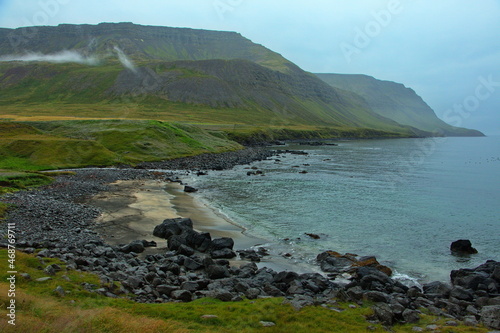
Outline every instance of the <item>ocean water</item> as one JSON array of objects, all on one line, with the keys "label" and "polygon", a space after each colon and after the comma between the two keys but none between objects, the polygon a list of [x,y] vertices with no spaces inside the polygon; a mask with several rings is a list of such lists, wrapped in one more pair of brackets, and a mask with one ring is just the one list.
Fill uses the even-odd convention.
[{"label": "ocean water", "polygon": [[[227,171],[210,172],[208,176],[193,177],[187,181],[201,189],[197,195],[236,223],[244,227],[249,234],[264,238],[275,255],[290,253],[292,262],[314,265],[314,259],[318,253],[327,250],[364,255],[375,255],[380,262],[393,268],[398,274],[414,278],[421,282],[437,280],[448,281],[450,271],[457,268],[474,267],[489,259],[500,260],[500,137],[476,138],[441,138],[337,141],[338,146],[305,146],[293,145],[275,148],[305,150],[308,156],[284,154],[270,160],[253,163],[250,167],[256,167],[264,172],[264,176],[247,176],[248,166],[239,166]],[[480,253],[466,257],[451,256],[449,248],[452,241],[469,238]],[[305,233],[320,234],[320,240],[311,239]]]}]

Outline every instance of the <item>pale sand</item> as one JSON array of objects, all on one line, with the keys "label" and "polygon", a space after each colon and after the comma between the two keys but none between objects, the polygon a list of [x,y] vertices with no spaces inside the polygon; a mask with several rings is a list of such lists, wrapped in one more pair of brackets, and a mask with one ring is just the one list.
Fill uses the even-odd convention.
[{"label": "pale sand", "polygon": [[[176,183],[170,183],[154,180],[145,181],[119,181],[109,185],[111,187],[110,191],[98,194],[90,200],[89,204],[100,208],[102,212],[101,216],[97,219],[97,230],[107,242],[114,245],[125,244],[138,239],[155,240],[158,245],[157,250],[166,248],[166,240],[153,236],[154,227],[162,223],[165,218],[187,217],[192,218],[195,230],[202,232],[209,232],[213,238],[224,237],[232,237],[235,241],[235,249],[244,249],[265,242],[265,241],[243,234],[244,229],[230,222],[192,196],[184,192],[182,186]],[[149,248],[149,252],[154,250]]]}]

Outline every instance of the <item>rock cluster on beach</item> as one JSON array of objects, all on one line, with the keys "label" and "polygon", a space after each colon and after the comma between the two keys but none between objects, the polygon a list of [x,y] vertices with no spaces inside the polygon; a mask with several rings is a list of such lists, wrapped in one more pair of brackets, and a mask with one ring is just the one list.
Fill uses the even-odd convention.
[{"label": "rock cluster on beach", "polygon": [[[259,261],[263,254],[250,249],[239,252],[241,258],[248,260],[238,267],[229,263],[236,255],[231,238],[212,239],[210,234],[195,231],[190,219],[168,219],[154,229],[154,235],[168,240],[168,249],[158,254],[140,255],[147,247],[156,246],[154,242],[138,239],[128,244],[117,246],[106,244],[94,229],[94,220],[101,213],[96,208],[80,203],[85,198],[107,190],[106,184],[121,179],[168,179],[172,174],[136,169],[89,169],[76,171],[76,175],[60,177],[52,184],[39,190],[18,192],[2,199],[17,206],[9,214],[7,222],[15,222],[19,248],[28,253],[34,253],[39,257],[58,257],[66,263],[66,268],[94,272],[101,277],[102,285],[86,285],[89,290],[110,297],[130,297],[139,302],[191,301],[203,297],[211,297],[226,301],[235,301],[244,298],[281,297],[297,309],[310,305],[320,305],[335,310],[336,299],[359,304],[367,300],[374,303],[374,319],[388,325],[400,322],[417,322],[422,310],[472,325],[482,323],[494,329],[500,329],[500,262],[490,261],[474,269],[462,269],[451,272],[451,284],[436,282],[425,284],[423,288],[406,286],[391,277],[391,270],[372,257],[361,257],[329,251],[318,255],[317,262],[325,274],[313,273],[299,274],[288,271],[278,272],[268,268],[260,268],[252,261]],[[43,268],[49,276],[61,268],[46,264]],[[0,226],[0,233],[5,233],[4,224]],[[200,164],[194,164],[192,169],[199,169]],[[60,295],[64,295],[64,290],[59,290]]]},{"label": "rock cluster on beach", "polygon": [[337,297],[347,301],[360,302],[366,300],[375,302],[374,311],[376,318],[385,324],[389,325],[399,322],[415,322],[419,320],[420,309],[424,308],[430,313],[456,320],[461,320],[471,325],[476,325],[481,322],[490,327],[500,330],[500,262],[490,261],[474,269],[459,269],[451,272],[451,284],[438,281],[424,284],[422,288],[415,286],[409,287],[391,278],[391,270],[387,267],[379,264],[375,257],[362,257],[358,259],[355,255],[349,254],[341,255],[335,252],[330,251],[319,254],[317,259],[322,269],[336,277],[340,275],[349,276],[349,281],[339,291]]}]

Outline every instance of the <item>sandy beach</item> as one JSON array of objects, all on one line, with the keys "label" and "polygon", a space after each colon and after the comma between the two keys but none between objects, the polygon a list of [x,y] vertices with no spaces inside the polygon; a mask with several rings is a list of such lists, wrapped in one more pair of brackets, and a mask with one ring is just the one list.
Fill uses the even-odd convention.
[{"label": "sandy beach", "polygon": [[96,221],[97,225],[96,229],[107,242],[114,245],[125,244],[138,239],[154,240],[159,246],[155,249],[149,249],[148,253],[160,250],[164,251],[167,245],[166,240],[153,236],[153,228],[168,218],[187,217],[192,219],[195,230],[202,232],[209,232],[213,238],[224,237],[230,237],[235,240],[235,250],[248,248],[252,246],[261,244],[266,241],[243,234],[242,228],[232,223],[192,196],[184,192],[182,186],[177,183],[169,183],[157,180],[129,180],[127,181],[118,181],[109,185],[110,191],[100,193],[92,198],[88,203],[100,209],[102,213]]}]

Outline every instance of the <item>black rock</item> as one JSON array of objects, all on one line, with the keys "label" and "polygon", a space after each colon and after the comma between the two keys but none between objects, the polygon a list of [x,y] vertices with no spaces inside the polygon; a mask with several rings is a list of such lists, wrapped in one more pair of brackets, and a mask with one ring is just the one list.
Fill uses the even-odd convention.
[{"label": "black rock", "polygon": [[137,240],[136,241],[132,241],[132,242],[119,248],[120,251],[126,253],[130,253],[132,252],[137,253],[141,253],[145,251],[145,247],[144,246],[143,241]]},{"label": "black rock", "polygon": [[384,303],[379,303],[372,307],[374,311],[375,316],[379,321],[385,325],[389,325],[390,326],[393,324],[394,320],[394,314],[391,308],[388,304]]},{"label": "black rock", "polygon": [[207,275],[210,279],[220,279],[231,276],[227,268],[223,266],[216,265],[212,265],[205,268]]},{"label": "black rock", "polygon": [[187,246],[187,241],[184,233],[180,235],[174,235],[168,238],[167,245],[169,250],[174,251],[176,251],[183,245]]},{"label": "black rock", "polygon": [[189,302],[192,300],[193,296],[191,292],[186,290],[174,290],[173,292],[172,290],[170,297],[174,299],[175,300],[179,300],[183,302]]},{"label": "black rock", "polygon": [[199,191],[195,188],[191,186],[187,186],[187,184],[184,188],[184,192],[191,193],[192,193]]},{"label": "black rock", "polygon": [[156,290],[161,294],[163,294],[167,296],[170,296],[173,291],[179,290],[179,287],[170,285],[161,284],[156,286]]},{"label": "black rock", "polygon": [[478,253],[478,251],[474,248],[473,248],[471,243],[470,240],[457,240],[457,241],[451,243],[450,249],[453,254],[461,255],[474,254]]},{"label": "black rock", "polygon": [[236,253],[230,249],[228,248],[222,248],[224,249],[217,250],[213,250],[211,253],[212,258],[217,259],[222,259],[220,258],[229,259],[236,257]]},{"label": "black rock", "polygon": [[187,245],[199,251],[204,252],[212,245],[212,241],[211,238],[210,233],[200,233],[190,229],[191,230],[185,230],[181,235],[185,238],[186,242]]},{"label": "black rock", "polygon": [[146,247],[157,247],[157,243],[154,241],[152,241],[142,240],[143,246]]},{"label": "black rock", "polygon": [[[181,244],[177,250],[177,252],[178,254],[188,256],[188,257],[194,254],[196,252],[190,247],[186,245],[182,244]],[[185,261],[184,264],[185,266]]]},{"label": "black rock", "polygon": [[299,276],[297,273],[293,272],[285,271],[281,271],[283,272],[280,272],[274,276],[274,282],[277,283],[282,283],[289,284],[293,281],[299,278]]},{"label": "black rock", "polygon": [[390,298],[388,294],[382,292],[376,291],[369,291],[365,293],[363,297],[370,301],[377,303],[377,302],[388,303],[390,302]]},{"label": "black rock", "polygon": [[186,290],[191,292],[195,292],[195,291],[199,290],[199,286],[198,283],[191,281],[187,281],[181,284],[181,288],[182,290]]},{"label": "black rock", "polygon": [[500,330],[500,305],[493,305],[491,306],[486,306],[482,308],[481,313],[481,320],[484,325],[492,329]]},{"label": "black rock", "polygon": [[221,238],[213,239],[212,242],[211,247],[212,251],[215,250],[219,250],[227,248],[232,250],[234,246],[234,241],[232,238],[226,237]]},{"label": "black rock", "polygon": [[420,318],[420,312],[415,310],[407,309],[405,309],[402,314],[404,322],[409,323],[415,323],[419,322]]},{"label": "black rock", "polygon": [[162,224],[158,225],[154,228],[153,235],[162,238],[167,239],[173,235],[180,235],[183,231],[193,229],[193,222],[188,218],[176,218],[174,219],[167,219],[162,222]]},{"label": "black rock", "polygon": [[423,285],[423,289],[425,294],[431,294],[440,295],[446,299],[449,295],[451,290],[451,286],[443,282],[438,281],[434,281]]},{"label": "black rock", "polygon": [[242,260],[250,260],[256,262],[260,262],[261,256],[254,250],[240,250],[238,252]]},{"label": "black rock", "polygon": [[472,301],[474,297],[472,291],[471,291],[460,286],[455,286],[450,292],[450,297],[457,298],[455,299],[467,301]]},{"label": "black rock", "polygon": [[197,260],[196,260],[193,258],[186,258],[184,261],[184,267],[185,267],[189,270],[196,270],[200,269],[204,267],[202,263]]}]

